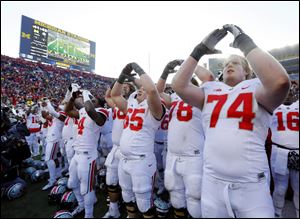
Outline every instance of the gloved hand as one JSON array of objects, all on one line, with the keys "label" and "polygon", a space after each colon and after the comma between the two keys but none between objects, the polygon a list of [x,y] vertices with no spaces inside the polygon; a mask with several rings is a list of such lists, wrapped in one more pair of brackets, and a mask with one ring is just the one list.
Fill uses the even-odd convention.
[{"label": "gloved hand", "polygon": [[222,28],[223,29],[217,29],[213,31],[203,39],[201,43],[196,46],[190,56],[192,56],[195,60],[199,61],[199,60],[203,55],[208,54],[216,54],[221,53],[221,51],[215,49],[216,44],[224,38],[227,34],[227,30]]},{"label": "gloved hand", "polygon": [[118,83],[123,84],[125,80],[127,77],[128,74],[129,76],[132,70],[132,68],[131,63],[130,63],[126,65],[123,69],[118,79],[117,80]]},{"label": "gloved hand", "polygon": [[140,76],[146,73],[144,71],[137,63],[133,62],[134,63],[130,63],[133,70]]},{"label": "gloved hand", "polygon": [[71,97],[72,97],[72,91],[71,93],[72,89],[71,85],[70,85],[67,90],[66,95],[65,93],[65,97],[63,101],[64,103],[69,102]]},{"label": "gloved hand", "polygon": [[126,81],[129,82],[134,82],[134,81],[136,78],[135,79],[136,73],[131,73],[128,75],[126,75]]},{"label": "gloved hand", "polygon": [[257,47],[257,46],[249,36],[245,34],[241,28],[235,25],[231,24],[227,24],[223,26],[223,28],[232,33],[234,37],[234,42],[229,45],[234,48],[238,48],[243,52],[246,57],[250,51]]},{"label": "gloved hand", "polygon": [[72,83],[71,86],[71,90],[72,92],[76,92],[79,91],[80,87],[78,84],[74,83]]},{"label": "gloved hand", "polygon": [[91,91],[85,90],[82,91],[83,100],[84,102],[89,101],[94,98],[92,94],[89,92]]},{"label": "gloved hand", "polygon": [[75,100],[77,98],[80,93],[80,86],[78,84],[74,83],[72,83],[71,86],[71,95]]},{"label": "gloved hand", "polygon": [[165,80],[167,79],[168,75],[175,72],[175,70],[174,70],[176,66],[179,66],[185,61],[181,59],[176,59],[168,63],[164,69],[163,74],[162,72],[161,78]]}]

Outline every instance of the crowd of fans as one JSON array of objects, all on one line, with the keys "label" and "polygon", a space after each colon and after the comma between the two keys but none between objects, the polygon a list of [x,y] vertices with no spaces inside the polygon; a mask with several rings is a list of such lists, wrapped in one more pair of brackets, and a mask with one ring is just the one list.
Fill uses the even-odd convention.
[{"label": "crowd of fans", "polygon": [[1,55],[1,97],[4,104],[9,105],[11,104],[15,105],[19,103],[35,103],[42,97],[54,98],[58,100],[62,99],[65,93],[66,88],[72,83],[77,83],[84,89],[90,90],[91,93],[96,96],[103,96],[107,87],[111,84],[114,79],[94,74],[60,68],[54,66],[43,64],[39,62],[32,62],[19,58],[12,58],[7,56]]}]

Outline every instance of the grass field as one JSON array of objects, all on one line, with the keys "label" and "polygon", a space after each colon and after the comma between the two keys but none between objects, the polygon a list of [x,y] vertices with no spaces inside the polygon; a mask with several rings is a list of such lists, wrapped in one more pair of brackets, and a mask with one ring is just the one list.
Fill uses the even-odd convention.
[{"label": "grass field", "polygon": [[[28,183],[27,191],[25,195],[24,195],[18,199],[10,201],[6,200],[1,200],[1,218],[52,218],[57,210],[58,210],[58,206],[54,205],[48,205],[48,193],[51,191],[42,191],[41,188],[48,182],[45,180],[40,182],[34,183]],[[96,192],[98,201],[94,206],[94,218],[101,218],[105,214],[108,209],[106,205],[106,194],[100,190]]]},{"label": "grass field", "polygon": [[[48,182],[45,180],[40,182],[34,183],[28,183],[27,191],[25,195],[18,199],[10,201],[6,200],[1,200],[1,218],[52,218],[57,210],[58,210],[58,206],[48,204],[48,193],[51,191],[42,191],[41,188]],[[94,206],[94,218],[101,218],[107,212],[108,208],[106,205],[106,193],[97,189],[96,193],[98,201]],[[283,218],[296,218],[295,209],[292,200],[286,200],[285,207],[283,211]],[[122,213],[122,218],[126,218],[126,214],[123,208]]]}]

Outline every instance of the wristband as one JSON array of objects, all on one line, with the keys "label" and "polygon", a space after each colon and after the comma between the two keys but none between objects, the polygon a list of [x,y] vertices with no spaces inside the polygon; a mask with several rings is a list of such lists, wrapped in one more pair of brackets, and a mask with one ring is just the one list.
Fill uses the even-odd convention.
[{"label": "wristband", "polygon": [[243,52],[245,57],[247,56],[249,52],[253,50],[253,49],[257,47],[257,46],[249,36],[243,33],[236,37],[236,38],[233,43],[234,47],[238,48]]},{"label": "wristband", "polygon": [[121,73],[118,79],[117,80],[118,83],[123,84],[126,78],[126,75],[125,75]]},{"label": "wristband", "polygon": [[197,45],[192,52],[190,56],[194,58],[197,61],[199,61],[202,56],[205,55],[208,49],[206,46],[200,43],[200,44]]}]

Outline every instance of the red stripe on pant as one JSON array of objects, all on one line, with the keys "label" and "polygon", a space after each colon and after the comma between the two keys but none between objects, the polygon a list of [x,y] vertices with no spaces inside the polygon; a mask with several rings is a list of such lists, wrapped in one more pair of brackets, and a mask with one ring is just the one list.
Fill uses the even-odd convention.
[{"label": "red stripe on pant", "polygon": [[40,131],[40,128],[29,128],[29,132],[31,133],[35,133]]},{"label": "red stripe on pant", "polygon": [[152,177],[152,188],[150,202],[151,207],[155,206],[154,205],[154,188],[155,184],[156,172],[158,171],[155,171],[154,175]]},{"label": "red stripe on pant", "polygon": [[51,154],[50,159],[54,160],[54,155],[56,151],[56,149],[58,142],[57,142],[55,143],[54,143]]},{"label": "red stripe on pant", "polygon": [[95,166],[96,160],[95,160],[93,161],[92,161],[90,169],[90,173],[89,178],[90,179],[89,181],[90,183],[89,182],[89,187],[88,191],[90,192],[93,191],[93,187],[95,175]]}]

